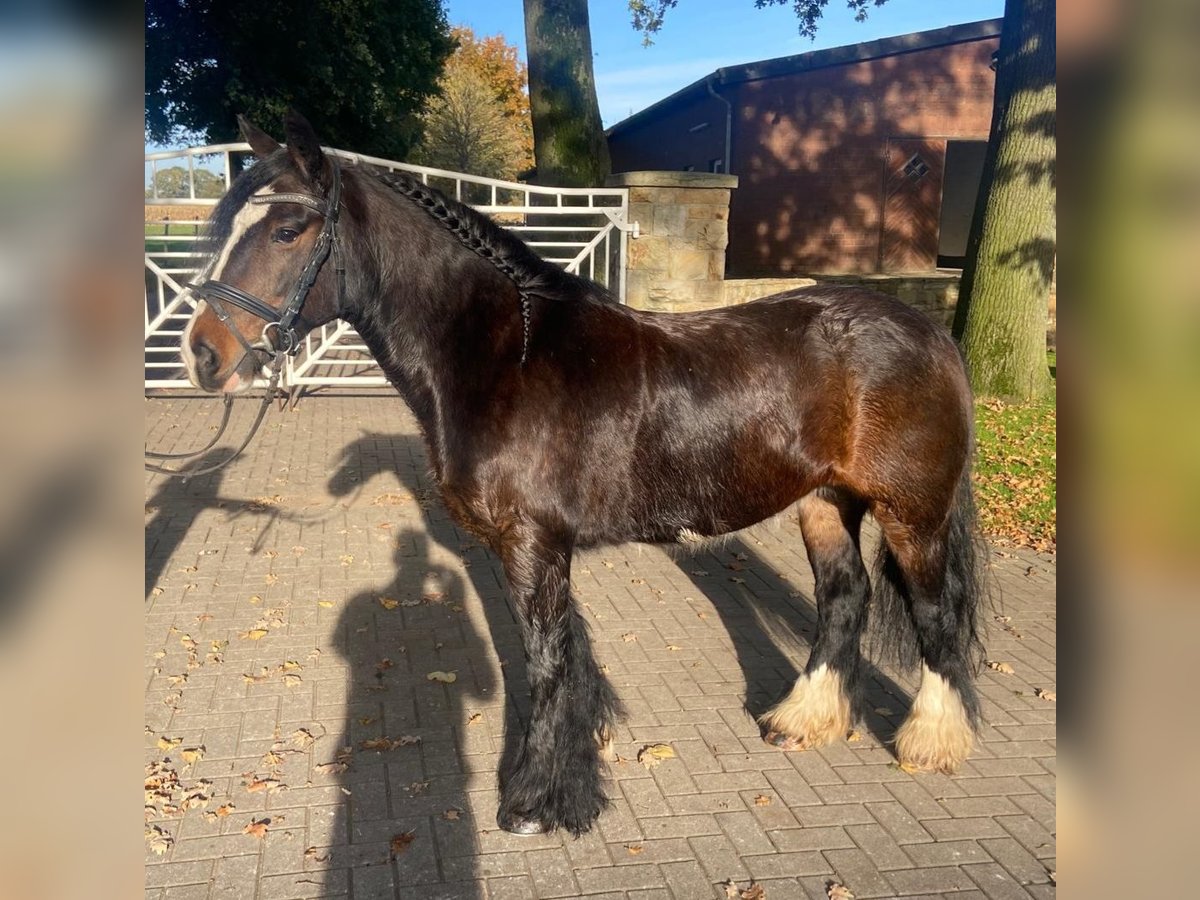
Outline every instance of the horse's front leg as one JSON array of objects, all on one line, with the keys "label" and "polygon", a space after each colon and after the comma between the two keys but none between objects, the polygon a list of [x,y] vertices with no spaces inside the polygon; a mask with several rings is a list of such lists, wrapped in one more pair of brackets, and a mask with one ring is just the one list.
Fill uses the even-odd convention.
[{"label": "horse's front leg", "polygon": [[587,626],[575,607],[570,594],[570,569],[572,542],[537,531],[508,546],[502,554],[506,573],[520,619],[532,697],[531,719],[513,763],[500,772],[499,827],[512,833],[529,834],[563,828],[575,835],[588,831],[607,802],[601,787],[602,745],[610,738],[619,702],[595,662]]}]

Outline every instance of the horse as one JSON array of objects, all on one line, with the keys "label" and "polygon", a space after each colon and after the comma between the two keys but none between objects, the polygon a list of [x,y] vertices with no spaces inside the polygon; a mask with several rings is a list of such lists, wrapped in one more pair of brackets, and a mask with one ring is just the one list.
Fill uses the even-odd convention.
[{"label": "horse", "polygon": [[[736,531],[795,507],[814,577],[819,625],[806,667],[785,696],[759,717],[764,741],[783,750],[810,749],[845,738],[860,710],[862,650],[870,606],[871,630],[907,666],[922,665],[919,691],[894,740],[897,757],[908,768],[953,772],[971,752],[978,730],[980,555],[971,479],[973,404],[962,356],[944,328],[891,297],[857,287],[809,286],[728,308],[677,314],[644,312],[623,306],[604,288],[542,260],[516,236],[408,174],[347,165],[323,151],[311,125],[294,112],[285,119],[286,148],[243,118],[240,127],[258,160],[235,180],[209,221],[211,261],[181,342],[189,378],[209,393],[246,391],[269,354],[292,351],[306,332],[338,317],[351,323],[419,422],[440,494],[452,518],[499,556],[520,625],[533,705],[518,751],[499,773],[498,827],[517,834],[588,831],[606,805],[603,759],[622,705],[595,660],[588,628],[571,595],[571,558],[577,550],[630,541],[684,545]],[[860,545],[861,523],[869,511],[880,527],[873,588]]]}]

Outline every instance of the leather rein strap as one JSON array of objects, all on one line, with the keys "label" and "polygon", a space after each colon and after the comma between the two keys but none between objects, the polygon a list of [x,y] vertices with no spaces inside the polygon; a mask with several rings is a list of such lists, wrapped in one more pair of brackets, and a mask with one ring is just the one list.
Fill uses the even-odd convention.
[{"label": "leather rein strap", "polygon": [[[255,194],[247,201],[253,204],[293,203],[305,206],[319,213],[324,219],[322,230],[289,298],[282,310],[277,310],[262,300],[231,285],[211,279],[188,288],[208,303],[223,324],[228,328],[243,347],[243,355],[235,366],[248,354],[262,353],[272,356],[270,379],[251,429],[237,449],[222,461],[198,469],[176,470],[146,461],[145,470],[160,474],[187,479],[219,470],[240,455],[255,435],[277,390],[285,359],[298,353],[303,336],[296,326],[305,324],[299,313],[323,265],[332,253],[337,271],[337,313],[342,314],[344,302],[344,266],[336,228],[340,207],[341,175],[337,157],[329,156],[332,173],[331,187],[325,202],[301,193]],[[221,424],[215,436],[201,449],[187,453],[165,453],[145,451],[147,457],[155,459],[193,459],[206,453],[220,440],[230,421],[233,397],[226,393]],[[260,340],[254,344],[248,341],[225,308],[226,302],[265,321]]]}]

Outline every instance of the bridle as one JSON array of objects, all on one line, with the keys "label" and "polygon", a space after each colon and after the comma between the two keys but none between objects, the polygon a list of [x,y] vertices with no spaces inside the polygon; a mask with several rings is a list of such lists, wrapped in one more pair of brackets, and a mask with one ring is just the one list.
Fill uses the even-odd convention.
[{"label": "bridle", "polygon": [[[177,470],[147,462],[144,467],[151,472],[188,479],[220,469],[241,454],[255,435],[276,392],[285,360],[298,352],[304,335],[310,328],[301,315],[302,308],[324,263],[333,255],[337,279],[337,315],[342,314],[344,303],[344,266],[337,227],[340,208],[341,178],[340,167],[336,157],[328,156],[331,169],[331,184],[325,200],[300,193],[254,194],[247,201],[252,204],[293,203],[312,209],[323,217],[324,223],[311,252],[286,303],[278,310],[262,300],[232,285],[212,279],[188,287],[191,292],[205,301],[245,350],[234,368],[248,355],[265,354],[272,357],[269,383],[253,424],[241,445],[229,456],[220,462],[197,469]],[[165,453],[146,451],[145,456],[155,459],[192,460],[206,453],[220,440],[230,420],[233,396],[225,394],[222,421],[215,436],[201,449],[186,453]],[[265,322],[258,342],[251,343],[236,325],[225,304],[229,304],[253,315]]]}]

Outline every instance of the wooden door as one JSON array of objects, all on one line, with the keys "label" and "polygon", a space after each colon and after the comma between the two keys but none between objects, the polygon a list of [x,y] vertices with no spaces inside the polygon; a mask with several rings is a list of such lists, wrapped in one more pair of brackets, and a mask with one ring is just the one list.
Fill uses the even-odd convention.
[{"label": "wooden door", "polygon": [[927,272],[936,268],[939,239],[939,222],[946,144],[945,140],[913,138],[891,138],[888,142],[885,158],[884,195],[880,267],[882,272]]}]

